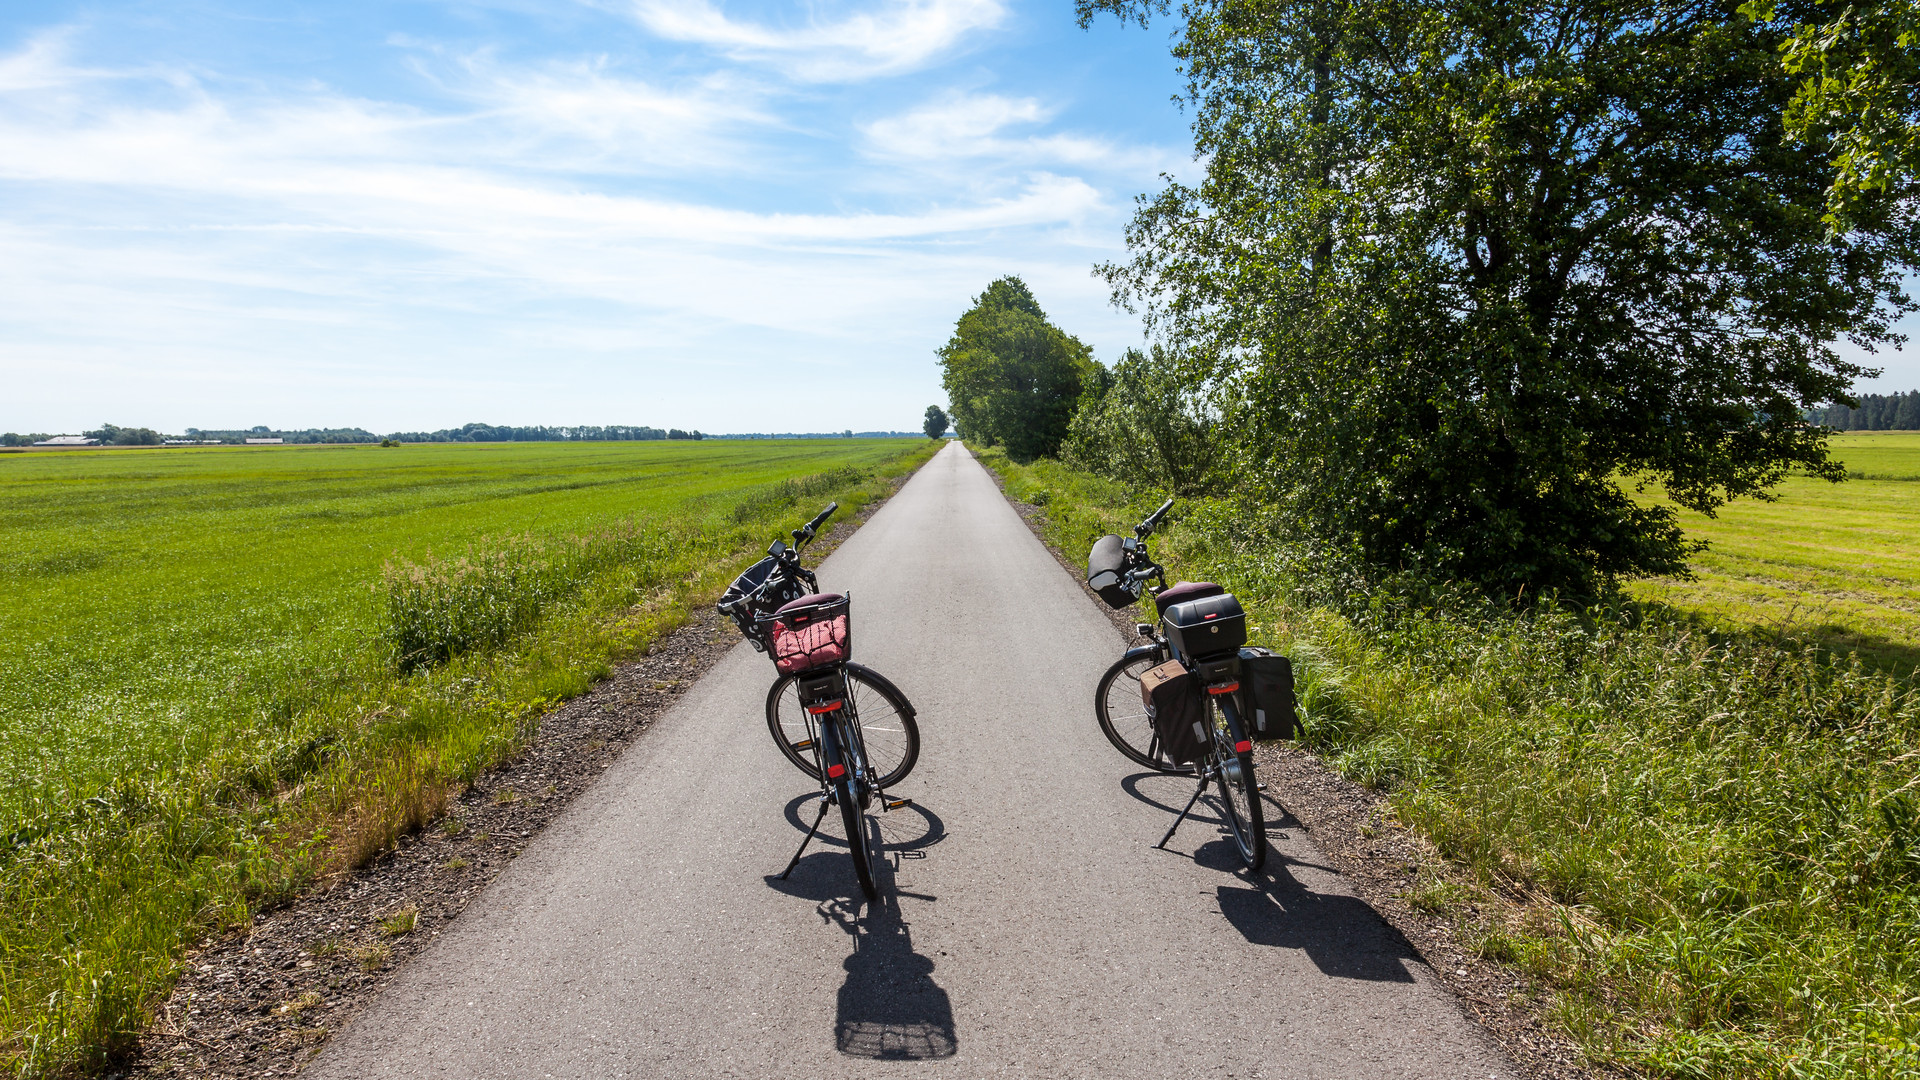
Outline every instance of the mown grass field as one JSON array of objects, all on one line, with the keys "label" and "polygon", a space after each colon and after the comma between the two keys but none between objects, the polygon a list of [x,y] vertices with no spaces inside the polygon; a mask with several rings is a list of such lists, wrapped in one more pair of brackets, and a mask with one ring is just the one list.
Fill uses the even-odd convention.
[{"label": "mown grass field", "polygon": [[241,448],[0,455],[0,991],[0,1060],[26,1076],[84,1070],[112,1059],[171,980],[172,959],[187,940],[301,889],[314,875],[356,864],[436,813],[450,789],[513,752],[547,707],[586,688],[619,655],[642,647],[717,592],[757,548],[836,497],[850,514],[934,448],[906,439],[771,442],[439,445]]},{"label": "mown grass field", "polygon": [[[1516,987],[1577,1041],[1593,1061],[1630,1075],[1688,1080],[1920,1080],[1920,720],[1920,684],[1870,663],[1768,634],[1712,632],[1698,613],[1637,604],[1582,612],[1514,612],[1465,600],[1416,608],[1386,597],[1350,596],[1337,610],[1302,598],[1326,595],[1291,578],[1271,523],[1247,528],[1249,509],[1184,499],[1152,543],[1173,578],[1220,581],[1242,598],[1255,640],[1294,657],[1306,744],[1343,775],[1386,793],[1397,823],[1431,839],[1450,870],[1409,890],[1409,903],[1456,923],[1463,943],[1515,969]],[[1043,460],[1022,467],[989,450],[981,454],[1016,498],[1044,505],[1044,530],[1060,549],[1079,556],[1100,532],[1124,532],[1160,498]],[[1913,530],[1872,539],[1871,512],[1834,525],[1856,554],[1781,553],[1813,533],[1804,523],[1776,534],[1752,524],[1750,547],[1727,557],[1808,567],[1873,597],[1886,590],[1850,579],[1846,566],[1903,556]],[[1764,521],[1773,506],[1730,509],[1717,524]],[[1868,448],[1896,459],[1892,440]]]},{"label": "mown grass field", "polygon": [[1708,541],[1712,547],[1694,561],[1695,580],[1638,582],[1631,585],[1632,594],[1702,615],[1714,624],[1755,628],[1812,640],[1842,652],[1857,651],[1863,658],[1902,672],[1920,667],[1920,432],[1841,433],[1833,438],[1834,455],[1847,466],[1851,478],[1840,485],[1796,476],[1783,483],[1776,502],[1741,501],[1722,509],[1714,519],[1684,511],[1681,519],[1689,534]]}]

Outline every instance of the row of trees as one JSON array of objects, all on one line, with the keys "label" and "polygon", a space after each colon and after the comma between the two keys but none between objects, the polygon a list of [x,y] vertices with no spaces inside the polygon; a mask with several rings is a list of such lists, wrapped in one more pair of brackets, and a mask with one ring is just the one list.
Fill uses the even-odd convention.
[{"label": "row of trees", "polygon": [[1858,395],[1854,407],[1841,404],[1810,410],[1807,416],[1809,422],[1841,431],[1890,430],[1920,430],[1920,391],[1887,395],[1873,394]]}]

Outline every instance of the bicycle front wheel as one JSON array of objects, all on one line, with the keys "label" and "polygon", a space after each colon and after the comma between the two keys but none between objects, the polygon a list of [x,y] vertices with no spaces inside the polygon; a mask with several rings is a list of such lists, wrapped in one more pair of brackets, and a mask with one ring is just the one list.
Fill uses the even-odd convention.
[{"label": "bicycle front wheel", "polygon": [[1147,713],[1140,689],[1140,676],[1166,659],[1164,653],[1150,653],[1130,658],[1123,657],[1106,671],[1096,686],[1095,711],[1101,729],[1109,741],[1123,756],[1144,767],[1171,774],[1192,774],[1194,766],[1174,764],[1162,751],[1151,717]]},{"label": "bicycle front wheel", "polygon": [[[912,707],[898,690],[875,672],[856,664],[848,664],[846,670],[850,706],[858,723],[862,751],[878,787],[885,789],[903,780],[917,763],[919,737]],[[780,677],[771,687],[766,702],[767,723],[774,742],[793,765],[817,781],[821,777],[813,748],[819,738],[818,723],[800,706],[795,675]]]},{"label": "bicycle front wheel", "polygon": [[1250,744],[1247,740],[1233,705],[1222,697],[1214,699],[1224,722],[1214,732],[1214,755],[1229,827],[1243,860],[1250,870],[1257,871],[1263,865],[1267,850],[1263,809],[1255,776]]}]

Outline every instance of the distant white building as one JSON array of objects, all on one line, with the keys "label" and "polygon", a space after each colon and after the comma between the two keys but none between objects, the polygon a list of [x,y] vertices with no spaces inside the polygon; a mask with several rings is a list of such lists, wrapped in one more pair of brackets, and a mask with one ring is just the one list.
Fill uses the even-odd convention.
[{"label": "distant white building", "polygon": [[61,435],[37,442],[32,445],[55,447],[96,445],[98,440],[90,437],[75,435]]},{"label": "distant white building", "polygon": [[249,437],[245,439],[246,444],[251,445],[280,444],[284,442],[284,438],[274,437]]}]

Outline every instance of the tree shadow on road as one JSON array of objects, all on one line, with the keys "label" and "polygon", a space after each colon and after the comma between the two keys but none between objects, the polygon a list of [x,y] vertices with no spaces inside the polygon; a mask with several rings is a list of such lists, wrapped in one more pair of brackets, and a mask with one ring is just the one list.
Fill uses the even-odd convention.
[{"label": "tree shadow on road", "polygon": [[[897,891],[893,873],[902,857],[908,857],[945,838],[944,825],[936,815],[916,805],[911,807],[925,824],[919,828],[899,810],[869,820],[869,827],[880,831],[881,850],[891,856],[877,865],[881,898],[869,906],[859,892],[843,839],[831,840],[839,850],[818,851],[801,859],[787,879],[766,878],[770,888],[816,902],[822,921],[847,933],[854,950],[842,964],[847,974],[837,996],[835,1043],[848,1056],[879,1060],[932,1060],[954,1056],[958,1048],[950,997],[933,979],[934,961],[914,951],[909,925],[901,913],[901,901],[934,902],[934,897]],[[789,819],[800,825],[796,811],[808,800],[803,797],[789,806]]]}]

